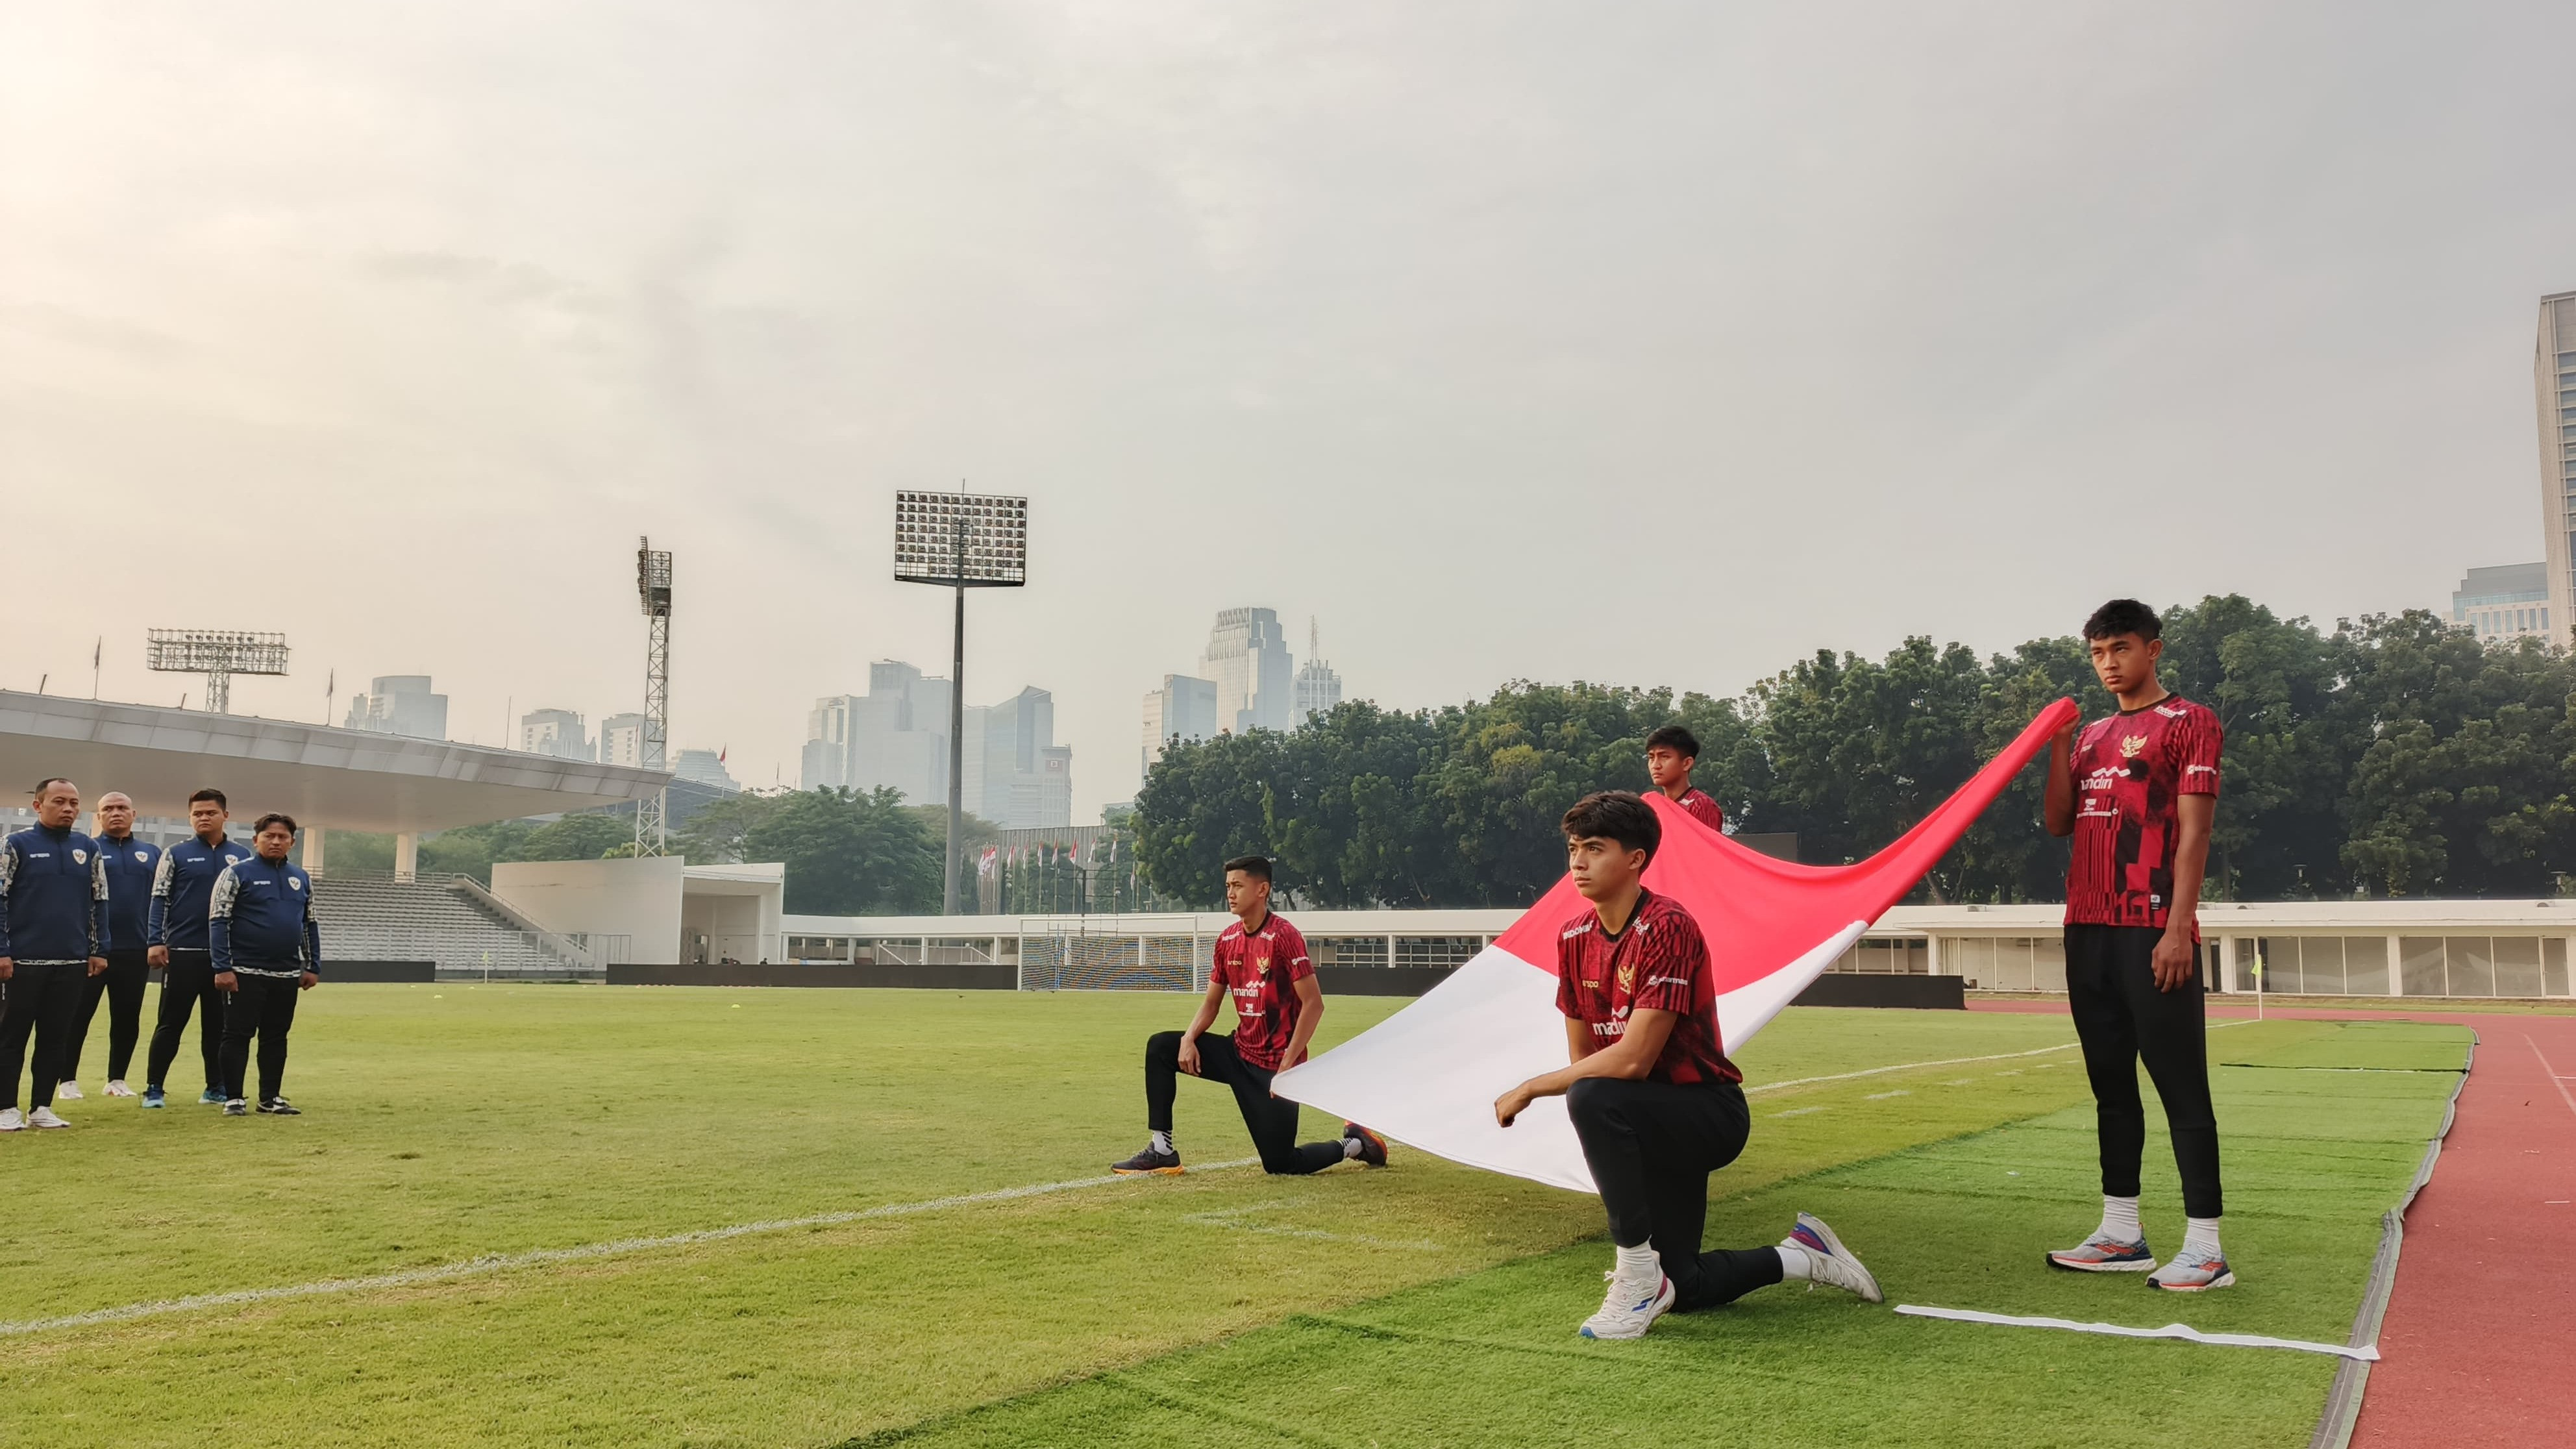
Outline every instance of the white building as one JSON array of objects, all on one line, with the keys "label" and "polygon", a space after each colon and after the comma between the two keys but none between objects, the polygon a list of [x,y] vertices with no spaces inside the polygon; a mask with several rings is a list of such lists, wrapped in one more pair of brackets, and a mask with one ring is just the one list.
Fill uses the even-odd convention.
[{"label": "white building", "polygon": [[2536,562],[2531,564],[2470,568],[2452,597],[2451,623],[2472,631],[2482,641],[2535,637],[2545,640],[2552,637],[2546,563]]},{"label": "white building", "polygon": [[683,749],[678,752],[674,765],[675,778],[703,785],[728,793],[740,793],[742,786],[730,775],[720,752],[704,749]]},{"label": "white building", "polygon": [[447,696],[432,692],[430,676],[386,676],[373,679],[371,692],[353,695],[344,728],[430,740],[446,739]]},{"label": "white building", "polygon": [[1295,724],[1292,695],[1294,665],[1275,611],[1264,608],[1236,608],[1220,611],[1199,664],[1199,676],[1215,683],[1218,728],[1240,734],[1259,728],[1285,731]]},{"label": "white building", "polygon": [[640,768],[643,763],[642,741],[647,718],[640,713],[621,713],[603,719],[597,743],[598,763]]},{"label": "white building", "polygon": [[1161,687],[1144,695],[1139,778],[1161,756],[1168,742],[1175,738],[1188,743],[1212,738],[1217,732],[1216,683],[1207,679],[1184,675],[1165,675]]},{"label": "white building", "polygon": [[1312,717],[1329,713],[1343,701],[1343,687],[1341,678],[1320,655],[1319,631],[1314,621],[1310,618],[1310,651],[1306,662],[1296,670],[1293,687],[1292,727],[1302,729]]},{"label": "white building", "polygon": [[2556,635],[2563,641],[2571,624],[2576,624],[2576,575],[2571,575],[2571,563],[2576,561],[2576,292],[2564,292],[2541,299],[2534,368],[2544,526],[2546,594],[2542,607],[2555,612]]},{"label": "white building", "polygon": [[533,710],[520,718],[521,737],[517,748],[523,751],[557,758],[589,761],[596,759],[596,747],[586,732],[583,717],[575,711],[548,708]]},{"label": "white building", "polygon": [[869,693],[819,698],[809,716],[808,739],[800,759],[800,782],[805,789],[843,787],[864,791],[891,786],[914,804],[945,803],[948,786],[950,683],[897,660],[871,664]]}]

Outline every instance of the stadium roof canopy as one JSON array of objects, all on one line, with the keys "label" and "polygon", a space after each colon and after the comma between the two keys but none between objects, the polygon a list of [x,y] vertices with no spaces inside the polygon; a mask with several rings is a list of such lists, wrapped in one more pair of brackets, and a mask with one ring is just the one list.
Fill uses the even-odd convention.
[{"label": "stadium roof canopy", "polygon": [[427,832],[495,820],[591,809],[649,797],[671,780],[665,773],[522,752],[252,717],[0,691],[0,790],[29,793],[44,776],[67,776],[82,788],[85,805],[113,789],[130,795],[145,817],[184,818],[187,795],[209,785],[224,790],[237,819],[278,809],[309,825],[377,832]]}]

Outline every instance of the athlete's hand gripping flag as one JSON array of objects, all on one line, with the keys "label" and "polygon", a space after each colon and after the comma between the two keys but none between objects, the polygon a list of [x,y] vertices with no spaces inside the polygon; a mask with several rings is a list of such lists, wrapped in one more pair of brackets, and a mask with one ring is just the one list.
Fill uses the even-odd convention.
[{"label": "athlete's hand gripping flag", "polygon": [[[1497,1126],[1492,1102],[1514,1084],[1565,1065],[1565,1035],[1556,1006],[1557,934],[1588,904],[1564,878],[1494,943],[1417,1001],[1359,1037],[1274,1079],[1275,1093],[1370,1126],[1389,1137],[1458,1162],[1586,1192],[1594,1186],[1561,1097],[1541,1098],[1508,1129]],[[1724,1050],[1735,1053],[1920,880],[2033,757],[2079,713],[2070,699],[2043,710],[2013,743],[1907,834],[1865,862],[1845,867],[1809,867],[1770,858],[1717,834],[1654,791],[1645,796],[1663,823],[1662,843],[1644,876],[1647,888],[1679,900],[1699,923],[1710,947]]]}]

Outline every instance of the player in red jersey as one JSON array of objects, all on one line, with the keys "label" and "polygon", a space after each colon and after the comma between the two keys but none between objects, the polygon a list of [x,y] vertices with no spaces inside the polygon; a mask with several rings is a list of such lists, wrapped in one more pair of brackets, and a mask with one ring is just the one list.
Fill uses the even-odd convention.
[{"label": "player in red jersey", "polygon": [[[1245,856],[1224,863],[1227,906],[1237,919],[1215,943],[1207,991],[1188,1029],[1149,1037],[1145,1066],[1150,1141],[1142,1151],[1112,1167],[1120,1175],[1174,1174],[1183,1170],[1171,1134],[1178,1072],[1230,1085],[1266,1172],[1287,1175],[1310,1174],[1348,1159],[1384,1167],[1388,1148],[1378,1133],[1348,1122],[1339,1141],[1296,1144],[1299,1104],[1270,1094],[1274,1074],[1302,1061],[1325,1007],[1305,943],[1295,927],[1270,910],[1272,866],[1263,856]],[[1233,1002],[1237,1029],[1230,1035],[1208,1035],[1222,1001]]]},{"label": "player in red jersey", "polygon": [[1701,747],[1694,734],[1684,726],[1676,724],[1660,727],[1647,735],[1646,762],[1653,785],[1693,817],[1720,834],[1725,834],[1725,814],[1717,801],[1691,784],[1691,774]]},{"label": "player in red jersey", "polygon": [[[2046,825],[2054,836],[2073,836],[2065,932],[2068,996],[2095,1098],[2105,1212],[2099,1227],[2081,1246],[2048,1254],[2050,1264],[2082,1272],[2145,1272],[2152,1287],[2190,1291],[2229,1286],[2236,1281],[2218,1244],[2222,1201],[2218,1137],[2206,1066],[2204,1009],[2196,920],[2220,781],[2222,726],[2212,711],[2168,692],[2158,680],[2161,620],[2143,603],[2122,598],[2103,605],[2083,627],[2091,662],[2120,712],[2054,740],[2045,800]],[[2145,1119],[2136,1077],[2142,1059],[2164,1105],[2184,1195],[2186,1234],[2180,1252],[2160,1269],[2147,1246],[2138,1213]]]},{"label": "player in red jersey", "polygon": [[1778,1247],[1701,1252],[1710,1173],[1738,1157],[1749,1135],[1749,1112],[1739,1072],[1723,1053],[1707,947],[1694,920],[1677,902],[1644,889],[1641,875],[1660,842],[1660,822],[1641,796],[1604,792],[1582,798],[1563,818],[1570,874],[1590,905],[1560,933],[1558,1009],[1564,1015],[1570,1066],[1523,1082],[1495,1101],[1496,1119],[1506,1128],[1539,1097],[1563,1095],[1608,1217],[1616,1257],[1603,1307],[1579,1331],[1588,1338],[1623,1339],[1641,1337],[1661,1313],[1716,1306],[1788,1277],[1826,1283],[1881,1302],[1877,1282],[1822,1221],[1804,1212]]}]

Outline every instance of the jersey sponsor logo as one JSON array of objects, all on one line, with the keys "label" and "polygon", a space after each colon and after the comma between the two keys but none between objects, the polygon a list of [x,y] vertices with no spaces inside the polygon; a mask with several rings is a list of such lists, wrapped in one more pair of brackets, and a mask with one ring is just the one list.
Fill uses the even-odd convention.
[{"label": "jersey sponsor logo", "polygon": [[1624,1019],[1588,1023],[1595,1036],[1610,1037],[1623,1036],[1626,1023]]},{"label": "jersey sponsor logo", "polygon": [[1561,934],[1561,939],[1571,939],[1589,933],[1592,929],[1592,924],[1588,920],[1563,930]]}]

